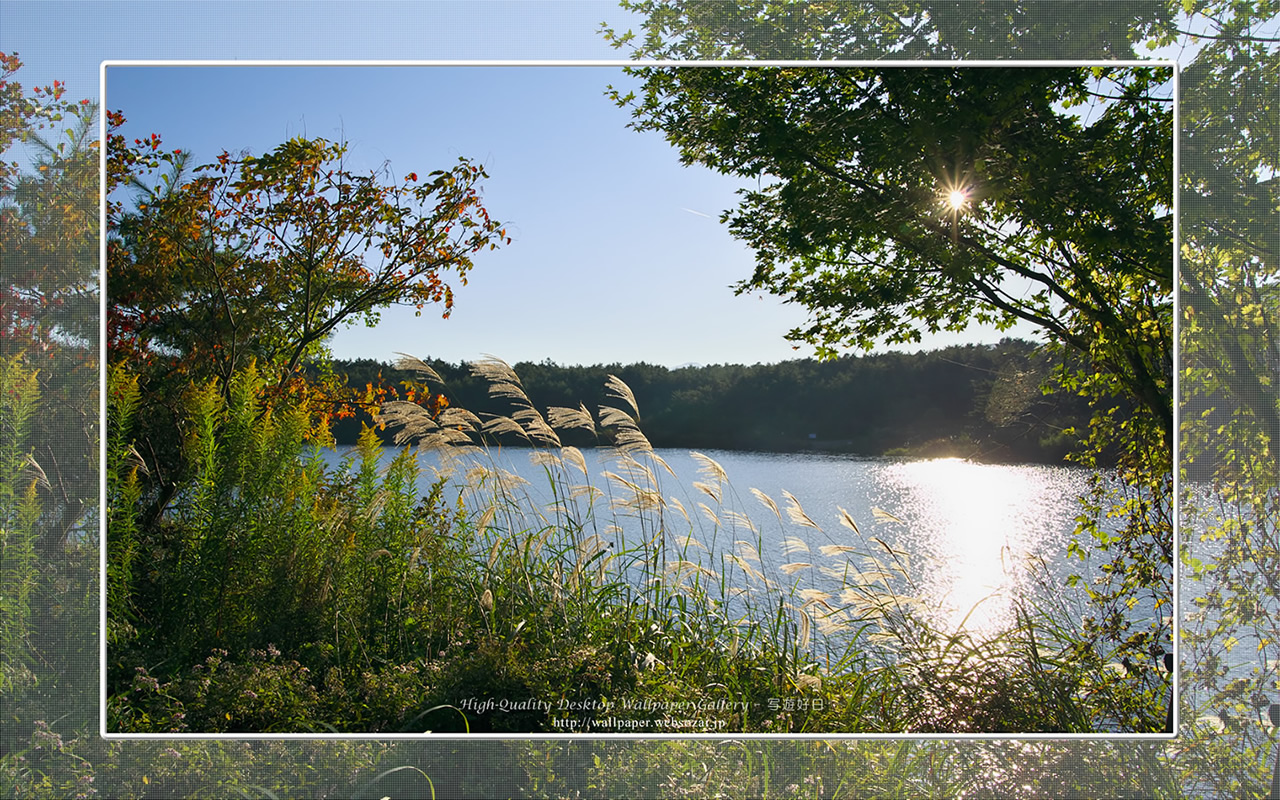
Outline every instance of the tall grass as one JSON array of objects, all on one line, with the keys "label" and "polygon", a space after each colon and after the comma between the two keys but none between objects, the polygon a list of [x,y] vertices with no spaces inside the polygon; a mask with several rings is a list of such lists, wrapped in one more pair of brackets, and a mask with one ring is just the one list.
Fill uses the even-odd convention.
[{"label": "tall grass", "polygon": [[[685,483],[644,437],[637,399],[620,379],[608,377],[609,406],[535,409],[512,368],[495,358],[473,365],[512,411],[485,419],[455,407],[434,415],[410,402],[386,403],[378,418],[402,443],[436,451],[441,468],[421,498],[418,452],[407,446],[388,459],[371,429],[341,465],[327,468],[313,445],[304,407],[261,402],[262,379],[251,369],[236,377],[227,393],[194,386],[185,399],[189,478],[177,504],[149,530],[112,511],[120,537],[108,599],[113,619],[130,620],[131,637],[112,640],[110,724],[120,730],[476,731],[657,733],[1008,732],[1138,729],[1165,713],[1154,683],[1112,674],[1101,656],[1087,659],[1074,650],[1070,618],[1052,609],[1019,607],[1016,627],[985,638],[937,624],[915,583],[910,560],[841,509],[842,543],[836,543],[791,493],[738,492],[723,467],[708,455],[693,453],[698,475]],[[125,506],[139,467],[123,433],[114,440],[108,480]],[[537,488],[498,465],[499,437],[526,444],[543,482]],[[597,478],[580,449],[561,443],[567,430],[595,432],[608,465]],[[425,363],[407,356],[399,364],[438,382]],[[136,569],[138,552],[153,553],[151,570]],[[770,542],[781,542],[781,561],[765,555]],[[1122,696],[1134,713],[1116,714]]]}]

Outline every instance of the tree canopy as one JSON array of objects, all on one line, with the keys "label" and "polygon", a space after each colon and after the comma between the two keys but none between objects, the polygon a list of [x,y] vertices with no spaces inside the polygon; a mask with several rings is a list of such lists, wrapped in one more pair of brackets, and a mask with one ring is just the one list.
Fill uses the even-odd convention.
[{"label": "tree canopy", "polygon": [[[234,371],[253,360],[283,380],[296,373],[303,360],[319,355],[325,341],[341,324],[363,318],[373,325],[381,309],[394,305],[440,304],[447,317],[454,298],[446,273],[465,283],[473,253],[498,247],[506,232],[481,204],[479,186],[487,174],[464,157],[452,168],[393,180],[388,167],[359,175],[345,166],[346,145],[321,139],[293,138],[263,156],[220,154],[214,162],[187,171],[188,154],[160,152],[156,136],[130,145],[117,132],[109,137],[111,189],[130,182],[141,185],[137,175],[166,161],[170,168],[130,212],[113,205],[109,246],[109,344],[113,357],[174,357],[181,371],[216,375],[225,386]],[[118,113],[111,121],[116,129],[125,121]]]},{"label": "tree canopy", "polygon": [[1172,102],[1168,68],[882,68],[631,69],[645,84],[640,98],[615,92],[616,101],[633,109],[636,130],[658,130],[679,149],[684,162],[759,181],[721,220],[756,252],[756,271],[737,291],[768,290],[812,310],[812,323],[789,334],[830,356],[842,347],[919,341],[923,333],[963,329],[975,321],[1007,328],[1019,319],[1034,323],[1056,341],[1088,355],[1168,431],[1172,425]]}]

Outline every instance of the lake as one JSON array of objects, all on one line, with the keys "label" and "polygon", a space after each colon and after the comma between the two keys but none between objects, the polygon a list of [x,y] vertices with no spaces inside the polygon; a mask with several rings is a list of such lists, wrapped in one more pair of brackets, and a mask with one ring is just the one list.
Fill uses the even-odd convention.
[{"label": "lake", "polygon": [[[851,568],[868,569],[868,555],[904,568],[909,581],[898,580],[897,590],[924,600],[936,624],[977,634],[999,632],[1014,623],[1014,602],[1023,599],[1079,617],[1083,592],[1064,589],[1072,572],[1091,577],[1090,565],[1067,557],[1080,495],[1088,489],[1089,470],[1067,466],[979,464],[958,459],[907,460],[814,453],[772,453],[708,450],[701,455],[678,449],[654,450],[659,460],[640,467],[619,462],[616,450],[600,448],[581,451],[585,474],[575,467],[564,468],[570,483],[594,486],[599,495],[592,506],[583,496],[572,502],[587,531],[621,548],[652,535],[628,503],[635,495],[621,481],[650,486],[664,499],[663,517],[672,556],[715,565],[726,552],[758,558],[761,573],[795,589],[838,590]],[[492,476],[508,472],[511,485],[551,518],[557,508],[543,452],[524,448],[497,448],[479,453],[476,459]],[[458,487],[478,478],[470,462],[445,465],[436,451],[419,452],[423,493],[443,470]],[[325,461],[334,465],[354,449],[343,446],[325,453]],[[1138,605],[1134,618],[1150,617],[1152,610]],[[382,456],[389,461],[398,450],[387,447]],[[723,468],[723,481],[707,459]]]}]

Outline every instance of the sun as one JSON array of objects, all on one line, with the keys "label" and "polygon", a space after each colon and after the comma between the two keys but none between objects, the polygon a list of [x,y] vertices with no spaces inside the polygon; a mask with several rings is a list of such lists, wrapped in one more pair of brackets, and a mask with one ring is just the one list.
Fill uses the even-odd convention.
[{"label": "sun", "polygon": [[947,195],[946,202],[953,211],[957,211],[966,206],[969,198],[968,193],[962,189],[951,189]]}]

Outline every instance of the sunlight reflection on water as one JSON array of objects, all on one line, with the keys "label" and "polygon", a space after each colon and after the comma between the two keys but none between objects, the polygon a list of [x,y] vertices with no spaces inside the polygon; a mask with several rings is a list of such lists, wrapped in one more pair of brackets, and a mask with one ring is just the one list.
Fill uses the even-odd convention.
[{"label": "sunlight reflection on water", "polygon": [[[1068,469],[978,464],[958,459],[940,459],[887,465],[882,476],[901,496],[901,510],[893,512],[906,523],[897,534],[898,541],[917,556],[916,576],[925,598],[949,627],[991,633],[1011,626],[1015,601],[1034,595],[1034,570],[1042,557],[1051,559],[1064,553],[1075,509],[1063,500],[1084,487],[1083,474]],[[929,561],[927,569],[919,560]]]}]

